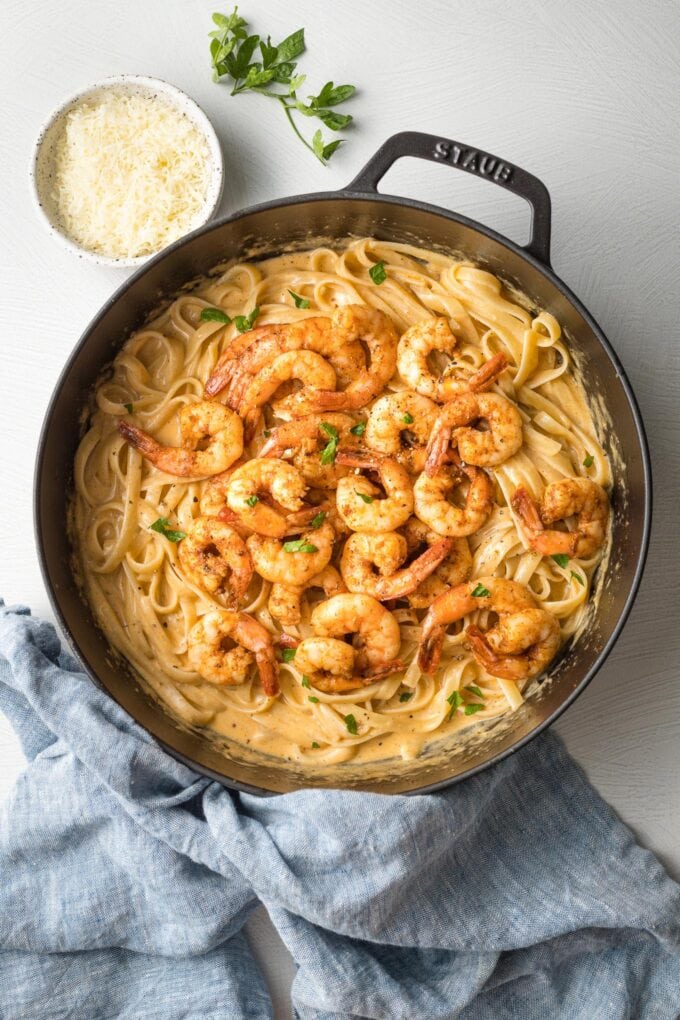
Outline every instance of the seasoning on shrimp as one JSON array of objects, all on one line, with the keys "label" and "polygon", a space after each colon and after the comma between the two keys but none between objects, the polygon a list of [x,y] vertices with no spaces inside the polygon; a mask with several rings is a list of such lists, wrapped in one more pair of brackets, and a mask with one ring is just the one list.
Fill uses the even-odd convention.
[{"label": "seasoning on shrimp", "polygon": [[[236,461],[243,452],[243,428],[241,420],[233,411],[210,401],[201,401],[184,406],[179,413],[180,430],[184,446],[178,447],[163,446],[148,434],[126,419],[121,419],[117,425],[120,435],[158,468],[170,474],[186,477],[208,477],[219,474]],[[197,449],[202,442],[207,442],[205,449]]]}]

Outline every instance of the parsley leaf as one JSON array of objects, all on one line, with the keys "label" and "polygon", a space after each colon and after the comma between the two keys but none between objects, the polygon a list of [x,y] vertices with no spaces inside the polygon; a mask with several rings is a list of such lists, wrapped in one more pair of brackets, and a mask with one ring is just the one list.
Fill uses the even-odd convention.
[{"label": "parsley leaf", "polygon": [[411,424],[415,421],[411,414],[407,412],[402,418],[402,422],[406,424]]},{"label": "parsley leaf", "polygon": [[309,690],[311,686],[309,677],[307,675],[303,675],[301,681],[301,685]]},{"label": "parsley leaf", "polygon": [[569,556],[566,554],[554,554],[550,557],[561,567],[565,569],[569,561]]},{"label": "parsley leaf", "polygon": [[290,290],[288,292],[293,299],[296,307],[302,309],[306,309],[310,307],[310,300],[302,297],[297,294],[294,291]]},{"label": "parsley leaf", "polygon": [[[295,114],[318,119],[333,132],[343,130],[352,123],[352,115],[336,113],[332,108],[350,98],[355,93],[355,86],[347,84],[335,86],[332,81],[325,83],[318,95],[309,95],[306,103],[297,96],[307,76],[295,73],[297,66],[296,60],[305,50],[304,28],[297,29],[276,46],[268,35],[266,41],[257,34],[250,34],[247,21],[238,14],[238,7],[229,15],[213,13],[213,21],[217,28],[210,33],[210,53],[214,82],[229,79],[232,85],[231,95],[236,95],[249,90],[279,103],[291,127],[300,140],[321,162],[326,163],[342,142],[342,138],[326,144],[319,128],[310,141],[303,136],[294,118]],[[260,60],[255,56],[258,49]]]},{"label": "parsley leaf", "polygon": [[594,458],[592,455],[588,454],[585,458],[582,465],[586,468],[590,468],[594,462]]},{"label": "parsley leaf", "polygon": [[294,660],[296,653],[296,648],[283,648],[281,654],[282,661],[286,663]]},{"label": "parsley leaf", "polygon": [[387,277],[387,274],[384,261],[379,261],[372,266],[369,271],[369,276],[374,284],[379,285],[383,283]]},{"label": "parsley leaf", "polygon": [[480,583],[479,582],[474,589],[471,594],[474,598],[481,597],[487,597],[491,594],[489,590]]},{"label": "parsley leaf", "polygon": [[451,705],[451,709],[447,718],[447,721],[451,719],[457,710],[463,703],[462,697],[458,691],[453,691],[451,695],[446,700]]},{"label": "parsley leaf", "polygon": [[465,690],[469,691],[477,696],[482,699],[485,698],[480,688],[476,685],[466,685]]},{"label": "parsley leaf", "polygon": [[225,324],[226,325],[230,324],[232,320],[230,316],[220,309],[212,307],[214,308],[203,308],[199,317],[200,321],[213,321]]},{"label": "parsley leaf", "polygon": [[133,404],[131,403],[126,403],[122,406],[124,406],[128,414],[132,414],[133,412]]},{"label": "parsley leaf", "polygon": [[354,491],[356,495],[360,497],[363,502],[367,504],[371,504],[374,500],[375,497],[371,496],[372,495],[367,495],[355,489]]},{"label": "parsley leaf", "polygon": [[467,717],[468,716],[472,715],[479,711],[484,709],[484,705],[477,703],[470,703],[466,705],[465,704],[464,713]]},{"label": "parsley leaf", "polygon": [[249,497],[246,500],[247,505],[252,508],[259,502],[259,497],[254,494]]},{"label": "parsley leaf", "polygon": [[575,579],[581,586],[585,586],[585,581],[582,576],[578,573],[572,570],[571,573],[571,577]]},{"label": "parsley leaf", "polygon": [[406,702],[410,700],[413,696],[413,692],[404,692],[400,694],[399,701],[402,702]]},{"label": "parsley leaf", "polygon": [[315,704],[319,702],[319,698],[315,696],[308,696],[308,701]]},{"label": "parsley leaf", "polygon": [[344,719],[348,732],[353,735],[356,735],[358,731],[357,724],[356,720],[353,714],[344,715]]},{"label": "parsley leaf", "polygon": [[314,749],[319,749],[320,747],[319,743],[318,743],[315,741],[313,741],[311,745],[311,748]]},{"label": "parsley leaf", "polygon": [[322,465],[328,465],[334,463],[337,455],[340,436],[338,430],[333,426],[323,421],[320,425],[321,430],[330,438],[328,443],[322,452],[320,459]]},{"label": "parsley leaf", "polygon": [[311,526],[314,530],[320,528],[324,521],[326,517],[326,511],[321,511],[311,520]]},{"label": "parsley leaf", "polygon": [[175,530],[171,528],[169,520],[163,517],[159,517],[154,523],[149,526],[149,529],[154,531],[162,535],[171,542],[178,543],[186,537],[186,533],[180,530]]},{"label": "parsley leaf", "polygon": [[260,313],[260,309],[257,305],[247,316],[235,316],[233,321],[239,333],[244,333],[253,328],[253,326]]},{"label": "parsley leaf", "polygon": [[366,421],[361,421],[349,429],[351,434],[359,437],[363,435],[366,429]]},{"label": "parsley leaf", "polygon": [[299,539],[285,542],[282,549],[287,553],[295,553],[299,552],[304,553],[313,553],[318,552],[318,547],[312,544],[307,542],[303,539]]}]

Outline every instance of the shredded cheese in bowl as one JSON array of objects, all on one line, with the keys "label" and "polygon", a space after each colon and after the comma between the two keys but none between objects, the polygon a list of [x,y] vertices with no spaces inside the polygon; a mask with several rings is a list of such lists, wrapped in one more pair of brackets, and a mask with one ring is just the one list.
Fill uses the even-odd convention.
[{"label": "shredded cheese in bowl", "polygon": [[202,119],[204,115],[184,94],[177,92],[181,102],[175,102],[171,85],[160,89],[118,86],[112,83],[83,94],[59,112],[38,145],[48,149],[49,171],[36,181],[39,201],[52,227],[83,251],[99,257],[100,261],[116,260],[130,264],[152,255],[208,220],[219,198],[215,193],[215,149],[220,150],[215,136],[211,139],[187,109],[193,108]]}]

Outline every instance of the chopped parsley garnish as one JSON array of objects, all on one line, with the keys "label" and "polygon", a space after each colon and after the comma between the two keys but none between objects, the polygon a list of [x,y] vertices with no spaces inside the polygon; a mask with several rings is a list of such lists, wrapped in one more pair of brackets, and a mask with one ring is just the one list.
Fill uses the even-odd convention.
[{"label": "chopped parsley garnish", "polygon": [[200,321],[215,321],[227,325],[233,321],[230,316],[220,309],[212,307],[212,308],[203,308],[199,317]]},{"label": "chopped parsley garnish", "polygon": [[320,460],[322,465],[334,464],[338,452],[339,436],[338,430],[333,426],[323,421],[320,425],[321,430],[329,437],[329,441],[321,454]]},{"label": "chopped parsley garnish", "polygon": [[321,527],[326,517],[326,511],[321,511],[315,515],[311,522],[311,526],[313,529],[317,529]]},{"label": "chopped parsley garnish", "polygon": [[453,691],[451,695],[446,700],[451,705],[451,709],[446,720],[450,720],[456,711],[463,703],[462,697],[458,691]]},{"label": "chopped parsley garnish", "polygon": [[562,568],[566,568],[569,561],[569,556],[566,554],[554,554],[550,557]]},{"label": "chopped parsley garnish", "polygon": [[405,702],[409,701],[412,697],[413,696],[413,692],[404,692],[402,693],[401,693],[399,698],[400,702]]},{"label": "chopped parsley garnish", "polygon": [[470,703],[465,706],[464,710],[464,714],[467,716],[472,715],[479,711],[484,709],[485,706],[479,703]]},{"label": "chopped parsley garnish", "polygon": [[252,328],[260,313],[260,309],[257,305],[247,316],[235,316],[233,321],[240,334],[246,332]]},{"label": "chopped parsley garnish", "polygon": [[319,702],[319,698],[315,696],[308,696],[308,701],[315,704]]},{"label": "chopped parsley garnish", "polygon": [[133,404],[131,403],[126,403],[122,406],[124,406],[128,414],[132,414],[133,412]]},{"label": "chopped parsley garnish", "polygon": [[173,530],[168,519],[160,516],[150,527],[150,529],[162,535],[168,540],[174,543],[180,542],[186,537],[186,533],[180,530]]},{"label": "chopped parsley garnish", "polygon": [[287,553],[309,553],[309,554],[318,552],[318,547],[312,544],[307,542],[303,539],[298,539],[285,542],[282,549]]},{"label": "chopped parsley garnish", "polygon": [[363,435],[366,429],[366,421],[361,421],[349,429],[351,434],[359,437]]},{"label": "chopped parsley garnish", "polygon": [[307,689],[310,689],[311,685],[309,677],[307,675],[303,675],[301,681],[301,685]]},{"label": "chopped parsley garnish", "polygon": [[476,585],[476,586],[472,592],[471,595],[476,598],[487,597],[491,594],[489,590],[480,583]]},{"label": "chopped parsley garnish", "polygon": [[353,735],[356,735],[358,731],[357,724],[356,720],[353,714],[344,715],[344,719],[348,732]]},{"label": "chopped parsley garnish", "polygon": [[377,285],[382,284],[387,277],[384,261],[379,261],[373,265],[369,271],[369,275],[373,283]]},{"label": "chopped parsley garnish", "polygon": [[571,577],[575,579],[581,586],[585,586],[585,582],[582,576],[578,573],[572,570],[571,573]]},{"label": "chopped parsley garnish", "polygon": [[306,309],[310,307],[310,300],[302,297],[291,290],[287,291],[293,299],[296,307],[302,309]]},{"label": "chopped parsley garnish", "polygon": [[355,489],[354,491],[356,495],[360,497],[363,502],[367,504],[371,504],[374,500],[374,497],[363,493]]},{"label": "chopped parsley garnish", "polygon": [[259,502],[259,497],[254,494],[247,498],[246,501],[247,505],[252,508]]},{"label": "chopped parsley garnish", "polygon": [[263,432],[263,433],[264,438],[269,438],[271,435],[271,430],[269,429],[265,429]]},{"label": "chopped parsley garnish", "polygon": [[319,749],[320,747],[319,743],[315,741],[313,741],[311,745],[311,748],[314,749]]},{"label": "chopped parsley garnish", "polygon": [[594,462],[594,458],[592,455],[588,454],[585,458],[582,465],[586,468],[590,468]]},{"label": "chopped parsley garnish", "polygon": [[401,419],[403,423],[407,424],[411,424],[415,421],[414,420],[413,416],[409,413],[407,412]]},{"label": "chopped parsley garnish", "polygon": [[283,662],[289,662],[294,660],[296,653],[296,648],[284,648],[281,653],[281,657]]},{"label": "chopped parsley garnish", "polygon": [[483,699],[484,695],[479,687],[475,685],[466,685],[464,689],[468,691]]}]

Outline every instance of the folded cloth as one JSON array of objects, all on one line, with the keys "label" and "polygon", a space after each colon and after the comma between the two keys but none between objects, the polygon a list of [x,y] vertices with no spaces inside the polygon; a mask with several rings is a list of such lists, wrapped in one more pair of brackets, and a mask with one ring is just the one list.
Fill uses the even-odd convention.
[{"label": "folded cloth", "polygon": [[132,1020],[199,1020],[272,1017],[270,998],[240,929],[261,900],[299,967],[291,991],[299,1020],[338,1020],[346,1017],[487,1020],[577,1020],[675,1020],[680,1012],[680,889],[600,798],[554,736],[545,734],[494,768],[439,794],[409,797],[313,790],[269,798],[233,794],[173,760],[85,675],[62,649],[52,626],[5,607],[0,608],[0,703],[19,735],[29,763],[0,813],[0,1016],[8,1020],[128,1018]]}]

